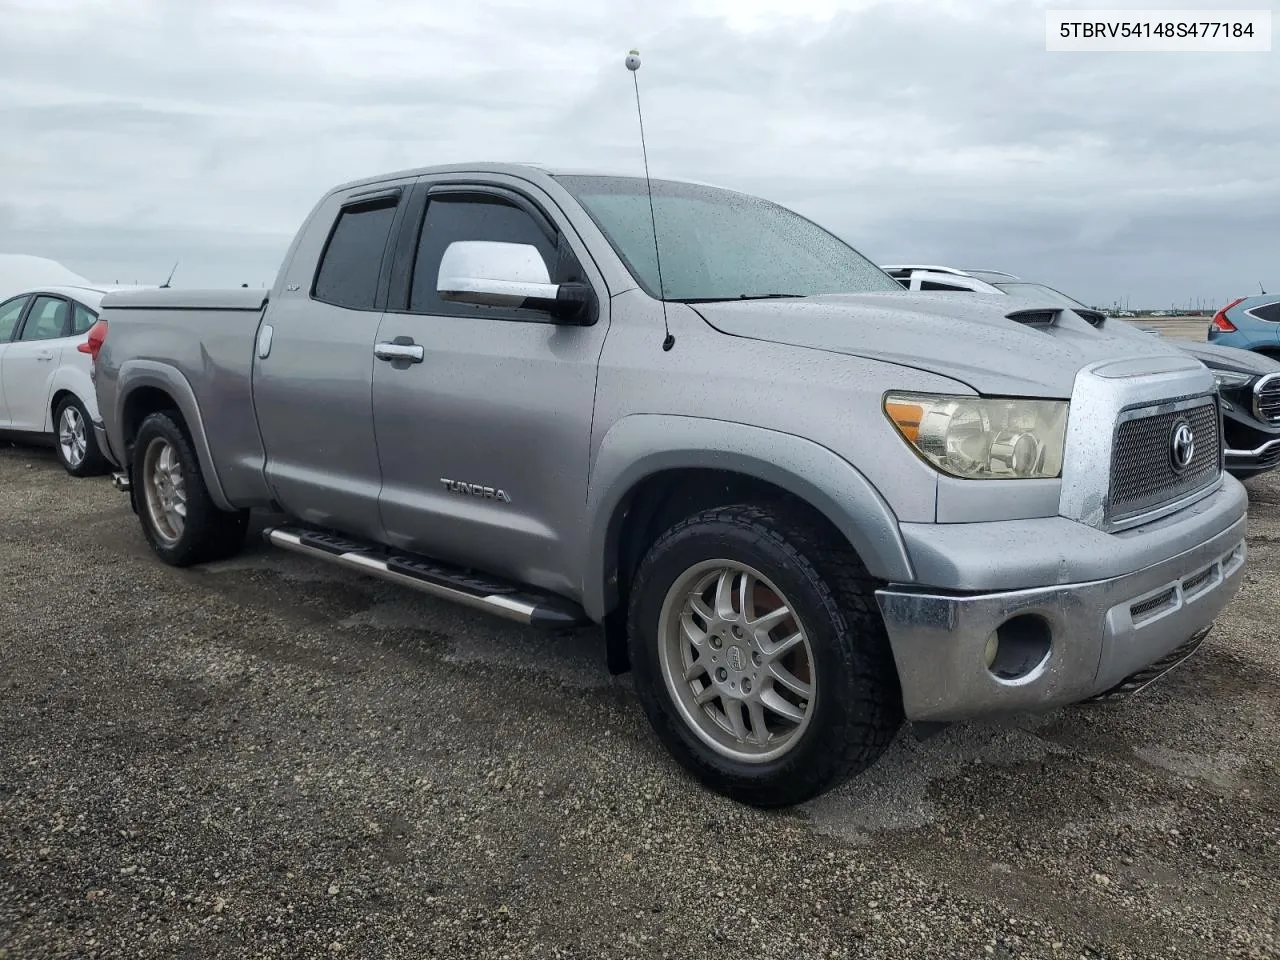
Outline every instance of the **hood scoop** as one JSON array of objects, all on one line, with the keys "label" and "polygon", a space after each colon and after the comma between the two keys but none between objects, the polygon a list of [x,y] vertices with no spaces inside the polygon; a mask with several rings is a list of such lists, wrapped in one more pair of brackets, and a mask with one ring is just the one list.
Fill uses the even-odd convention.
[{"label": "hood scoop", "polygon": [[1106,319],[1106,315],[1102,312],[1086,309],[1077,309],[1074,311],[1092,326],[1096,328],[1100,327]]},{"label": "hood scoop", "polygon": [[1013,321],[1030,327],[1045,328],[1054,326],[1058,321],[1060,311],[1053,309],[1030,309],[1016,311],[1006,314],[1006,318]]}]

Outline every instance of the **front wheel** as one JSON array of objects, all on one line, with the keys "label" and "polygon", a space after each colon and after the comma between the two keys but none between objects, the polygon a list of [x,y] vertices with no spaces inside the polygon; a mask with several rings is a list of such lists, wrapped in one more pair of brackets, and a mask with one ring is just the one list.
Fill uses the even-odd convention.
[{"label": "front wheel", "polygon": [[248,523],[248,511],[225,512],[213,503],[203,479],[195,452],[185,432],[170,413],[160,412],[149,415],[140,426],[133,445],[132,472],[138,514],[144,534],[157,556],[167,564],[180,567],[226,558],[237,552],[243,543]]},{"label": "front wheel", "polygon": [[874,598],[874,584],[853,551],[797,510],[749,505],[716,508],[683,520],[658,538],[642,562],[633,585],[629,610],[631,656],[638,694],[659,737],[681,763],[709,787],[744,802],[767,808],[805,801],[871,765],[881,755],[902,723],[901,697],[886,634]]}]

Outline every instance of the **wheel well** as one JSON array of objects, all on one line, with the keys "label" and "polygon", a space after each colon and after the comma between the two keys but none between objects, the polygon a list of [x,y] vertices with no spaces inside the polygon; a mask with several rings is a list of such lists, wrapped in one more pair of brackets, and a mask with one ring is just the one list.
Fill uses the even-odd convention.
[{"label": "wheel well", "polygon": [[681,519],[713,507],[738,503],[781,503],[793,510],[807,514],[816,526],[845,541],[844,536],[826,516],[805,501],[779,486],[747,475],[728,470],[681,468],[657,472],[638,483],[620,502],[611,519],[606,544],[606,582],[616,585],[617,602],[606,615],[604,624],[609,668],[612,673],[621,673],[629,669],[626,634],[626,614],[629,586],[645,554],[660,535]]},{"label": "wheel well", "polygon": [[53,426],[53,429],[56,434],[58,428],[56,421],[56,417],[58,409],[64,399],[68,397],[76,397],[74,391],[64,388],[56,391],[52,397],[49,409],[50,422]]},{"label": "wheel well", "polygon": [[170,395],[160,388],[152,387],[140,387],[128,395],[125,402],[122,419],[124,454],[127,463],[139,427],[145,418],[154,412],[165,411],[172,413],[181,425],[183,421],[177,404]]}]

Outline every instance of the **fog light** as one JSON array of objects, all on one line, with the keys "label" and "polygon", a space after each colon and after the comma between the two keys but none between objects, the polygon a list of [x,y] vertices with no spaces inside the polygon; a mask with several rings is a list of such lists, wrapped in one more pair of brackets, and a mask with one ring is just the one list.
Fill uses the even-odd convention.
[{"label": "fog light", "polygon": [[990,670],[996,659],[999,649],[999,640],[998,631],[993,631],[988,637],[985,644],[984,655],[984,662],[987,669]]},{"label": "fog light", "polygon": [[1052,643],[1052,628],[1043,616],[1036,614],[1020,614],[1003,623],[986,640],[984,654],[988,669],[996,679],[1007,682],[1015,682],[1033,675],[1049,659]]}]

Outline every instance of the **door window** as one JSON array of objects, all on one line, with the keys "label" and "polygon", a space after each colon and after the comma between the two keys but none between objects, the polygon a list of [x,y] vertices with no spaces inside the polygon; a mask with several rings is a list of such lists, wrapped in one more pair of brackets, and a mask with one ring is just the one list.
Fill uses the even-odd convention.
[{"label": "door window", "polygon": [[357,310],[374,310],[382,262],[396,207],[396,198],[392,197],[344,208],[339,215],[319,265],[312,293],[315,299],[337,306]]},{"label": "door window", "polygon": [[21,341],[34,341],[66,337],[70,319],[70,306],[66,300],[47,296],[37,296],[28,315],[20,335]]},{"label": "door window", "polygon": [[20,296],[0,304],[0,343],[6,343],[13,338],[23,309],[30,298],[26,296]]},{"label": "door window", "polygon": [[70,335],[77,336],[87,333],[97,320],[97,316],[86,307],[78,303],[72,303],[72,325]]},{"label": "door window", "polygon": [[458,316],[475,316],[548,322],[548,314],[544,311],[522,308],[485,306],[442,301],[437,294],[438,275],[443,254],[450,244],[457,241],[493,241],[533,245],[545,262],[552,283],[564,282],[572,270],[572,255],[566,251],[565,269],[560,266],[559,246],[528,212],[512,204],[491,196],[432,197],[428,204],[415,260],[409,307],[411,312]]}]

